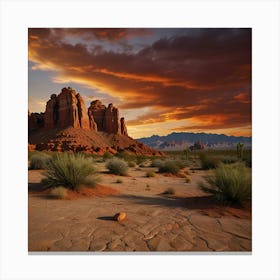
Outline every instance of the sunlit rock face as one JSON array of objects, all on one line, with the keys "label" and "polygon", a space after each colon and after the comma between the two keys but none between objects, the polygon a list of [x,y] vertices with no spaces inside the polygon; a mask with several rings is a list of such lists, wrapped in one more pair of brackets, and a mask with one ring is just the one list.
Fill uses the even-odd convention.
[{"label": "sunlit rock face", "polygon": [[111,134],[117,134],[128,135],[124,118],[119,118],[119,110],[111,102],[107,107],[99,100],[92,101],[88,110],[82,97],[82,96],[70,87],[61,89],[60,95],[52,94],[46,105],[46,109],[44,115],[44,127],[49,129],[56,128],[63,128],[68,127],[88,129],[104,132]]}]

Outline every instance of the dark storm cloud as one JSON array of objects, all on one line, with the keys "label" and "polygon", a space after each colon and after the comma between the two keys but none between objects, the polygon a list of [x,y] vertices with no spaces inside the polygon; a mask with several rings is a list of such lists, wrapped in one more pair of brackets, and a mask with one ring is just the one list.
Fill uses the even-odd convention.
[{"label": "dark storm cloud", "polygon": [[[134,125],[146,123],[149,119],[153,122],[165,121],[169,119],[189,119],[197,122],[191,127],[199,127],[200,119],[202,127],[206,117],[210,126],[220,128],[249,126],[251,119],[251,29],[190,29],[187,33],[176,31],[177,36],[164,37],[134,53],[126,51],[132,43],[128,40],[122,52],[108,51],[100,44],[100,40],[111,41],[117,41],[123,38],[127,39],[143,35],[150,35],[156,31],[149,29],[29,29],[29,59],[35,63],[39,69],[53,69],[61,79],[66,78],[100,89],[115,97],[121,98],[124,102],[121,107],[127,109],[140,109],[144,107],[152,107],[154,111],[130,122]],[[65,39],[68,35],[77,39],[82,38],[91,42],[91,48],[83,41],[68,43]]]}]

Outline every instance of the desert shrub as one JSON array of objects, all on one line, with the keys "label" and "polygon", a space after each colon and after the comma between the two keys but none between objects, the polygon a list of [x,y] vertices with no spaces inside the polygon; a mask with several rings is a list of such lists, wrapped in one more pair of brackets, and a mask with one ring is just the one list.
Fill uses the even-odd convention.
[{"label": "desert shrub", "polygon": [[150,178],[151,177],[155,177],[155,172],[151,171],[147,171],[149,172],[146,172],[146,177]]},{"label": "desert shrub", "polygon": [[216,157],[211,156],[204,154],[200,154],[201,168],[204,170],[212,169],[217,168],[217,167],[220,162],[220,160]]},{"label": "desert shrub", "polygon": [[97,172],[97,170],[96,168],[96,172],[93,174],[86,177],[82,185],[86,186],[87,187],[91,187],[91,188],[95,187],[98,182],[100,182],[101,179]]},{"label": "desert shrub", "polygon": [[190,183],[191,182],[191,178],[190,177],[186,177],[185,180],[186,183]]},{"label": "desert shrub", "polygon": [[121,159],[115,158],[113,158],[107,162],[106,167],[109,171],[110,173],[123,176],[126,175],[127,175],[128,167],[128,166],[127,162]]},{"label": "desert shrub", "polygon": [[172,160],[170,160],[165,162],[159,167],[158,172],[161,173],[167,173],[178,174],[178,173],[182,167],[182,164],[181,166],[180,162]]},{"label": "desert shrub", "polygon": [[147,160],[147,157],[143,155],[140,155],[136,157],[136,161],[138,165],[144,164]]},{"label": "desert shrub", "polygon": [[132,161],[136,161],[136,159],[135,155],[130,154],[126,151],[120,151],[118,152],[114,155],[118,158],[122,159],[127,162]]},{"label": "desert shrub", "polygon": [[47,163],[51,160],[51,156],[50,156],[46,154],[41,152],[36,152],[38,153],[34,153],[30,158],[30,169],[45,169]]},{"label": "desert shrub", "polygon": [[54,188],[53,188],[50,193],[50,196],[54,198],[62,199],[67,197],[68,191],[65,187],[59,186]]},{"label": "desert shrub", "polygon": [[153,167],[157,167],[157,168],[163,165],[164,161],[160,159],[153,159],[150,166]]},{"label": "desert shrub", "polygon": [[232,164],[237,162],[238,160],[238,158],[233,156],[221,156],[217,158],[223,163],[226,164]]},{"label": "desert shrub", "polygon": [[105,161],[112,158],[113,156],[111,153],[107,152],[106,151],[103,155],[103,160]]},{"label": "desert shrub", "polygon": [[146,184],[146,189],[144,190],[149,191],[151,190],[151,188],[149,184]]},{"label": "desert shrub", "polygon": [[93,164],[91,158],[86,158],[80,154],[75,155],[73,154],[63,153],[58,155],[48,162],[45,174],[46,178],[43,179],[42,182],[46,187],[52,187],[63,186],[70,189],[75,189],[83,185],[87,185],[94,184],[97,177],[97,169]]},{"label": "desert shrub", "polygon": [[202,190],[208,193],[213,194],[216,199],[223,203],[227,204],[234,203],[241,204],[245,201],[251,198],[251,173],[249,169],[242,163],[238,163],[230,165],[220,164],[216,170],[215,168],[213,175],[204,176],[208,185],[208,186],[203,183],[198,184]]},{"label": "desert shrub", "polygon": [[250,154],[246,154],[245,156],[244,154],[242,159],[247,167],[251,168],[252,166],[252,156]]},{"label": "desert shrub", "polygon": [[166,189],[163,193],[164,194],[172,194],[170,195],[175,194],[175,192],[174,188],[170,187]]},{"label": "desert shrub", "polygon": [[129,161],[128,164],[129,167],[135,167],[136,165],[137,164],[133,161]]},{"label": "desert shrub", "polygon": [[143,168],[147,167],[146,162],[142,162],[144,163],[139,164],[139,167]]},{"label": "desert shrub", "polygon": [[116,182],[118,184],[123,183],[123,180],[121,179],[117,179]]}]

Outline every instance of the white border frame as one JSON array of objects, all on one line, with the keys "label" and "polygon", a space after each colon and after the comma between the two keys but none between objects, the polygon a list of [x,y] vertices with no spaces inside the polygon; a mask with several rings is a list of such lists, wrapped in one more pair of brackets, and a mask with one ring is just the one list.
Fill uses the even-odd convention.
[{"label": "white border frame", "polygon": [[[279,126],[279,2],[275,0],[214,1],[210,0],[200,1],[145,1],[25,1],[1,0],[1,7],[1,112],[1,178],[0,208],[1,212],[0,261],[0,279],[159,279],[280,279],[279,262],[279,224],[280,220],[279,213]],[[27,27],[253,27],[253,251],[252,255],[134,255],[112,255],[108,256],[92,255],[28,255],[27,241],[27,111]]]}]

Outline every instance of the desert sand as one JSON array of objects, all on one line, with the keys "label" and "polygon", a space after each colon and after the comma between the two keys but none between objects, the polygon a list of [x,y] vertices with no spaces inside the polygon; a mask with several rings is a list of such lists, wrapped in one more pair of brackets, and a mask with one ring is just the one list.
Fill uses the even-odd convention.
[{"label": "desert sand", "polygon": [[[50,199],[44,192],[39,191],[41,187],[40,182],[43,177],[43,170],[29,170],[29,192],[28,247],[30,252],[43,251],[89,252],[94,251],[113,252],[165,252],[169,251],[184,252],[242,251],[247,252],[252,250],[251,229],[251,211],[250,206],[243,208],[221,206],[198,188],[197,182],[202,181],[206,171],[198,170],[191,174],[191,183],[186,183],[184,178],[156,173],[155,177],[149,178],[145,177],[145,172],[158,169],[150,167],[131,167],[127,176],[119,176],[106,173],[104,163],[97,163],[102,173],[99,188],[106,186],[107,190],[114,190],[103,193],[91,196],[82,196],[75,199]],[[126,212],[126,219],[121,222],[113,221],[113,216],[119,212]],[[168,187],[172,187],[176,192],[172,195],[162,194]],[[116,183],[117,179],[122,179],[122,183]]]}]

